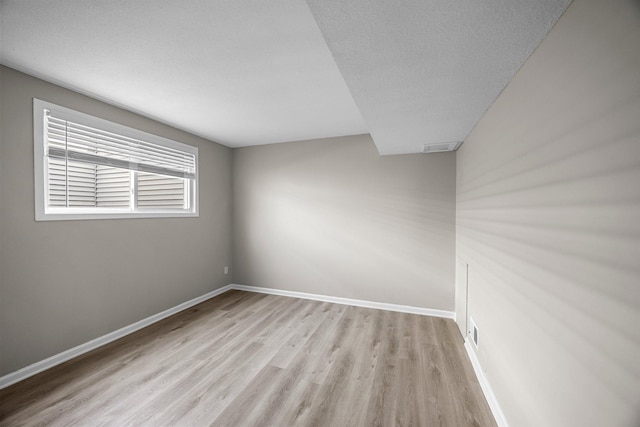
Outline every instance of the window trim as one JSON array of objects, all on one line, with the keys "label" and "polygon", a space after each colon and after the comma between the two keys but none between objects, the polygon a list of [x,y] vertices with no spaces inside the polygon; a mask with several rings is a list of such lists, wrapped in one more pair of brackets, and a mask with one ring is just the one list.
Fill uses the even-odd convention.
[{"label": "window trim", "polygon": [[[199,217],[199,177],[198,148],[103,119],[35,98],[33,99],[34,180],[35,200],[35,221],[65,220],[117,219],[122,218],[158,218],[181,217]],[[46,204],[47,173],[45,147],[45,109],[59,112],[66,117],[83,124],[128,137],[142,140],[187,152],[195,155],[195,162],[196,168],[193,188],[188,195],[193,204],[190,211],[170,208],[161,209],[145,208],[139,208],[137,210],[114,208],[50,207]]]}]

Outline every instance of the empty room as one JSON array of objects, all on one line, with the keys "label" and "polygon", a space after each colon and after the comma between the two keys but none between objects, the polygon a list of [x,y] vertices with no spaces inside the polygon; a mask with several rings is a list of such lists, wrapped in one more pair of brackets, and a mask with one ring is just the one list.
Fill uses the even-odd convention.
[{"label": "empty room", "polygon": [[226,0],[0,0],[0,426],[243,426],[640,427],[640,0],[435,0],[396,2],[377,0]]}]

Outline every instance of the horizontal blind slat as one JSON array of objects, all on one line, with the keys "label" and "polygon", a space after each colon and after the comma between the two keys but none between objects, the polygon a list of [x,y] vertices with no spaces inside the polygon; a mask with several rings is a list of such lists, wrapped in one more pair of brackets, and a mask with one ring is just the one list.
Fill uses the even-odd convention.
[{"label": "horizontal blind slat", "polygon": [[195,168],[195,157],[192,153],[187,153],[167,147],[103,131],[83,125],[77,124],[72,122],[68,122],[68,142],[71,145],[75,144],[79,147],[86,147],[91,150],[98,150],[102,148],[107,152],[116,157],[123,156],[130,157],[134,162],[143,163],[156,161],[156,166],[168,167],[171,165],[187,171]]},{"label": "horizontal blind slat", "polygon": [[195,174],[144,164],[140,164],[134,163],[124,160],[110,158],[91,154],[72,151],[66,151],[53,147],[49,147],[48,153],[49,157],[63,159],[66,157],[77,162],[115,167],[125,169],[135,170],[164,175],[191,179],[195,178]]},{"label": "horizontal blind slat", "polygon": [[102,155],[122,159],[129,159],[141,163],[150,163],[158,165],[171,166],[183,170],[192,170],[195,165],[195,160],[193,155],[180,154],[178,155],[169,155],[163,152],[159,152],[155,150],[149,150],[139,145],[130,145],[96,139],[74,133],[68,133],[67,140],[68,149],[73,150],[92,152],[96,152]]}]

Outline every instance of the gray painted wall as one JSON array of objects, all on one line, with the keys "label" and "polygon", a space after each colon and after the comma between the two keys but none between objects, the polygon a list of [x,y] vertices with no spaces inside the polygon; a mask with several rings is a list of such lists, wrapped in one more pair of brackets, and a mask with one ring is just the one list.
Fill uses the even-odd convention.
[{"label": "gray painted wall", "polygon": [[[2,67],[0,187],[2,202],[0,209],[0,374],[6,374],[228,284],[231,276],[223,276],[223,267],[229,264],[231,256],[231,150],[227,148],[7,68]],[[96,220],[34,222],[34,191],[32,97],[38,98],[198,147],[200,172],[200,216],[196,218]]]},{"label": "gray painted wall", "polygon": [[469,309],[480,330],[479,359],[511,426],[638,426],[640,422],[640,165],[640,2],[630,0],[575,0],[545,39],[472,132],[457,155],[457,255],[469,264]]},{"label": "gray painted wall", "polygon": [[234,206],[234,281],[241,284],[445,310],[454,310],[455,153],[425,154],[380,157],[369,135],[362,135],[237,149],[233,152]]}]

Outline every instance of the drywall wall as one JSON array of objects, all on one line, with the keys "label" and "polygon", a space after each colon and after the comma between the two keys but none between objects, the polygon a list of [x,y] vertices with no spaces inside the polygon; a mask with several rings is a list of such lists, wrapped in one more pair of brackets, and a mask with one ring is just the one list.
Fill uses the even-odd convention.
[{"label": "drywall wall", "polygon": [[587,426],[631,427],[640,425],[640,168],[640,2],[628,0],[575,0],[483,118],[457,153],[457,255],[469,264],[469,311],[480,329],[479,359],[510,426],[524,427]]},{"label": "drywall wall", "polygon": [[[2,112],[0,181],[2,198],[0,213],[0,266],[2,274],[0,283],[1,359],[0,374],[6,374],[230,283],[222,268],[230,262],[231,238],[231,150],[227,148],[7,68],[2,67]],[[200,215],[196,218],[131,219],[35,222],[34,217],[34,194],[32,101],[34,97],[198,147],[199,151]]]},{"label": "drywall wall", "polygon": [[455,153],[419,154],[380,157],[369,135],[362,135],[235,149],[233,154],[234,222],[234,281],[240,284],[453,311],[455,175]]}]

